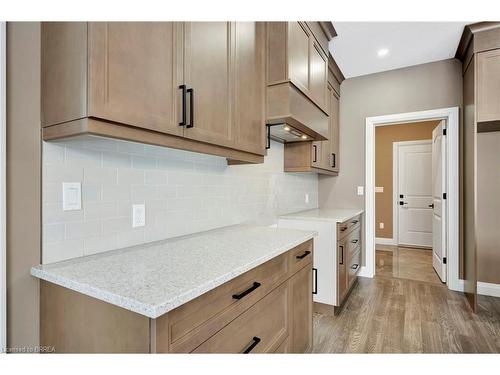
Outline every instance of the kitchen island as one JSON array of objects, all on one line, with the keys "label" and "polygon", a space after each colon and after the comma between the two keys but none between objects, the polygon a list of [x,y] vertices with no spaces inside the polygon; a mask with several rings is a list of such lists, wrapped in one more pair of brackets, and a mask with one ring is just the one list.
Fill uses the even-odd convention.
[{"label": "kitchen island", "polygon": [[312,339],[312,259],[314,231],[304,231],[256,226],[238,225],[51,264],[33,267],[31,273],[42,280],[40,287],[41,319],[41,345],[53,346],[56,352],[251,352],[302,352],[310,350]]}]

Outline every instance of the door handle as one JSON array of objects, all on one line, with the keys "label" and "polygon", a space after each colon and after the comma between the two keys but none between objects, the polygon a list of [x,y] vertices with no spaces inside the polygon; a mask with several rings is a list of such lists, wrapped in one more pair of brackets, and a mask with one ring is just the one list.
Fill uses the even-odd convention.
[{"label": "door handle", "polygon": [[179,126],[185,126],[186,124],[186,86],[187,85],[183,84],[178,87],[182,90],[182,120],[183,121],[179,122]]},{"label": "door handle", "polygon": [[428,207],[430,208],[434,208],[434,204],[429,204]]},{"label": "door handle", "polygon": [[185,91],[190,95],[190,121],[188,125],[186,125],[186,128],[193,128],[194,126],[194,89],[192,88],[190,88]]},{"label": "door handle", "polygon": [[404,205],[408,205],[408,203],[406,202],[401,201],[400,200],[399,205],[403,206]]}]

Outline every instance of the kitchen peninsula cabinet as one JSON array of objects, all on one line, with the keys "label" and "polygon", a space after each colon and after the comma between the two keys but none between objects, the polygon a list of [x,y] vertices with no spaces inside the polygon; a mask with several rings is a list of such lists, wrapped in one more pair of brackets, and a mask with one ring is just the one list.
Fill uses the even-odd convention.
[{"label": "kitchen peninsula cabinet", "polygon": [[116,138],[224,156],[230,159],[254,163],[262,162],[265,150],[265,22],[119,22],[60,23],[42,22],[42,132],[44,141],[87,134]]}]

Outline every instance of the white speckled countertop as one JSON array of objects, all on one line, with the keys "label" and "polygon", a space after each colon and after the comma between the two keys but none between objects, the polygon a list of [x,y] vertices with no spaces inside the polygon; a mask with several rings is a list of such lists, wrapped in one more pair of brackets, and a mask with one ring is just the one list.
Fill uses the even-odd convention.
[{"label": "white speckled countertop", "polygon": [[36,277],[152,318],[156,318],[220,285],[314,237],[316,232],[273,228],[260,226],[238,225],[127,248],[52,264],[36,266],[31,269],[31,274]]},{"label": "white speckled countertop", "polygon": [[280,219],[291,219],[310,220],[325,221],[329,221],[337,223],[341,223],[364,212],[360,209],[348,209],[340,208],[338,209],[318,209],[308,210],[280,216]]}]

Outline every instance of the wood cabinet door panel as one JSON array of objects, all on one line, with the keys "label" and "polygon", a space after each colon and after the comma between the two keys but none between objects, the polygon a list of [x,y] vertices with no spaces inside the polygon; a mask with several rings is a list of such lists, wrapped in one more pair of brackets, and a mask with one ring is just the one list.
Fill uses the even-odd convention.
[{"label": "wood cabinet door panel", "polygon": [[339,141],[340,128],[339,123],[339,99],[336,95],[332,89],[331,96],[331,106],[330,111],[331,123],[330,127],[331,133],[330,144],[331,148],[330,153],[331,160],[332,170],[339,173],[340,168]]},{"label": "wood cabinet door panel", "polygon": [[347,256],[347,252],[346,245],[345,241],[339,241],[337,247],[338,258],[337,263],[337,305],[340,305],[347,291],[347,280],[346,265],[348,261]]},{"label": "wood cabinet door panel", "polygon": [[95,23],[91,22],[89,28],[89,116],[96,117],[120,123],[181,136],[184,129],[178,126],[176,113],[179,81],[178,72],[179,45],[176,24],[169,22],[123,22]]},{"label": "wood cabinet door panel", "polygon": [[265,101],[265,24],[261,22],[236,22],[235,27],[235,83],[234,118],[235,147],[240,150],[251,152],[261,155],[265,155],[265,118],[266,114]]},{"label": "wood cabinet door panel", "polygon": [[320,47],[315,43],[314,38],[311,38],[309,69],[309,90],[311,97],[315,100],[317,104],[323,108],[325,108],[327,103],[327,89],[328,59],[326,55],[324,55]]},{"label": "wood cabinet door panel", "polygon": [[[186,22],[184,26],[185,53],[184,68],[184,77],[187,87],[193,89],[193,108],[187,111],[194,114],[192,119],[188,114],[188,124],[192,124],[192,127],[186,127],[184,135],[191,139],[231,147],[234,143],[234,133],[232,124],[231,105],[231,99],[234,94],[234,83],[231,77],[234,59],[233,53],[234,49],[234,24],[230,22]],[[187,94],[187,104],[190,108],[191,97]]]},{"label": "wood cabinet door panel", "polygon": [[477,54],[477,122],[488,121],[493,121],[500,120],[500,49],[490,51]]},{"label": "wood cabinet door panel", "polygon": [[311,166],[321,168],[322,166],[323,145],[325,143],[322,141],[314,141],[316,142],[312,142],[311,149]]},{"label": "wood cabinet door panel", "polygon": [[305,92],[309,92],[309,59],[310,35],[305,25],[303,25],[299,22],[288,22],[288,64],[289,76],[293,83]]},{"label": "wood cabinet door panel", "polygon": [[312,341],[312,267],[308,266],[296,273],[290,280],[291,288],[292,301],[291,312],[291,340],[290,347],[291,353],[303,353],[307,352],[311,349]]}]

